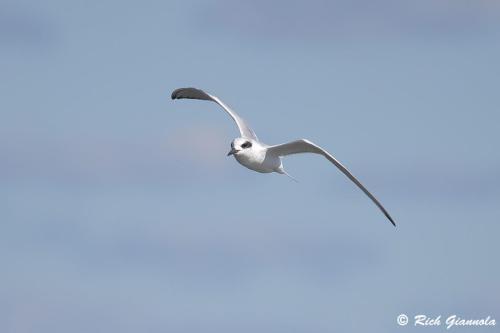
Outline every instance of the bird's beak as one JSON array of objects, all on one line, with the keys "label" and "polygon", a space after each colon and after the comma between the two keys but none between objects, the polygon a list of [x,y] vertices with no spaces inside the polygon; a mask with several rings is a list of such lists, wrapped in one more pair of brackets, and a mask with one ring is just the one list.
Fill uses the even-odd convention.
[{"label": "bird's beak", "polygon": [[227,156],[233,155],[237,153],[239,150],[237,150],[234,148],[233,148],[228,152]]}]

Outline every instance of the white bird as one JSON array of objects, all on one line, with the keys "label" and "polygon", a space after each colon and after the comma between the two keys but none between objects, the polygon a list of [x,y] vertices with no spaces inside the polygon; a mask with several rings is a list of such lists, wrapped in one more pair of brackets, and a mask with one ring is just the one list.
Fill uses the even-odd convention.
[{"label": "white bird", "polygon": [[313,153],[322,155],[332,163],[364,192],[379,208],[395,227],[395,222],[386,210],[381,204],[340,162],[324,149],[305,139],[301,139],[286,143],[277,145],[268,145],[260,142],[254,132],[242,118],[225,104],[217,97],[195,88],[180,88],[173,91],[171,97],[173,100],[178,99],[192,99],[213,101],[222,107],[236,123],[241,136],[235,139],[231,142],[231,149],[227,156],[233,155],[240,164],[252,170],[262,173],[269,173],[274,172],[287,175],[290,177],[283,168],[282,157],[289,155],[303,153]]}]

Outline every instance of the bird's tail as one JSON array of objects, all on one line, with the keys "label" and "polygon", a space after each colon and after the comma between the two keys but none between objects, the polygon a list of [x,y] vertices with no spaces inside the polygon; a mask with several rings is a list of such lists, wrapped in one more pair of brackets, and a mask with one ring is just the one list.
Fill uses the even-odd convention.
[{"label": "bird's tail", "polygon": [[298,180],[293,177],[289,174],[283,169],[282,168],[281,173],[284,174],[294,181],[298,183]]}]

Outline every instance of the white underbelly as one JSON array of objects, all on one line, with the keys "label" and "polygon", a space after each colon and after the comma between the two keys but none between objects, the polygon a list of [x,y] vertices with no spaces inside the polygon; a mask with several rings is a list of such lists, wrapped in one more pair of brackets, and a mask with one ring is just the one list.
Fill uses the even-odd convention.
[{"label": "white underbelly", "polygon": [[260,156],[254,156],[236,155],[235,157],[238,162],[242,165],[248,168],[257,172],[264,173],[268,173],[276,171],[280,168],[281,164],[281,159],[278,157],[269,158],[269,157],[265,158]]}]

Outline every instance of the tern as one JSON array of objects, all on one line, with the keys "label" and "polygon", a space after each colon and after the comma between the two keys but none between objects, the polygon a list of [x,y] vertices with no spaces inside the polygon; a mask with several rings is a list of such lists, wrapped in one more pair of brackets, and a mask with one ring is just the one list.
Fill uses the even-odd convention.
[{"label": "tern", "polygon": [[294,154],[307,153],[312,153],[322,155],[333,164],[368,196],[390,221],[395,226],[395,222],[379,201],[354,177],[350,171],[326,150],[306,139],[300,139],[286,143],[277,145],[268,145],[258,140],[256,134],[240,116],[217,97],[195,88],[180,88],[173,91],[171,97],[173,100],[178,99],[191,99],[212,101],[219,105],[235,121],[240,133],[240,137],[234,139],[231,143],[231,149],[227,155],[232,156],[242,165],[251,170],[262,173],[270,173],[274,172],[287,175],[293,179],[284,169],[282,161],[282,157]]}]

